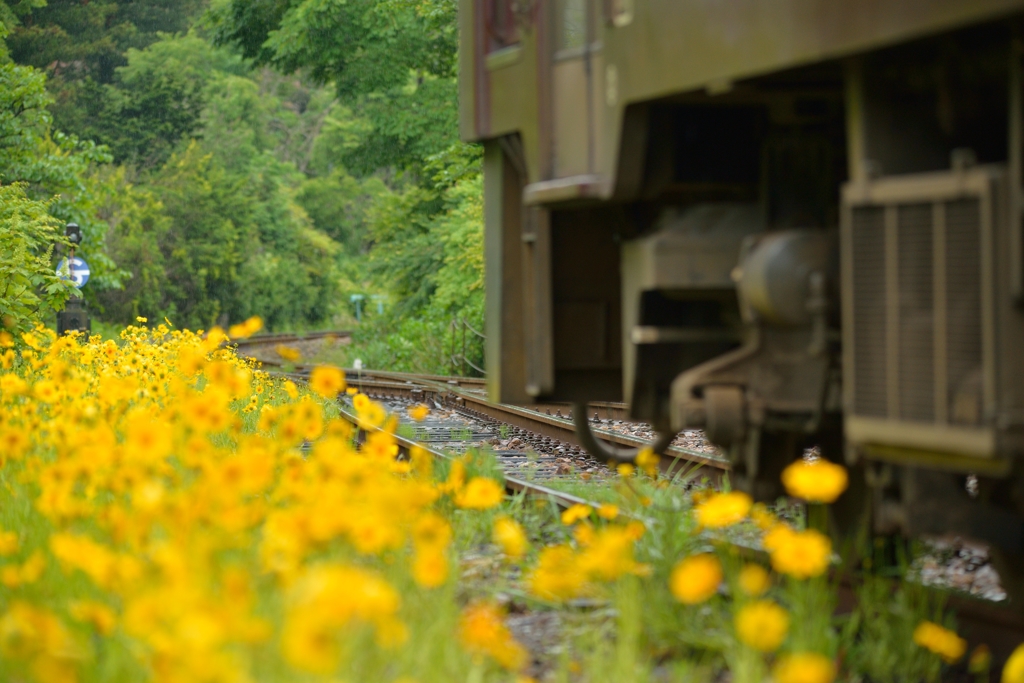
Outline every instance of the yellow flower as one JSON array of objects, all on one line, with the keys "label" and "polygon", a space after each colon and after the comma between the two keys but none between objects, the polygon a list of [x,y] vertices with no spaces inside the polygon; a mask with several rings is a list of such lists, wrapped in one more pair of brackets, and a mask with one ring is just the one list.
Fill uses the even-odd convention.
[{"label": "yellow flower", "polygon": [[91,624],[100,635],[108,635],[113,632],[116,622],[116,616],[112,609],[101,603],[93,601],[76,601],[69,605],[69,613],[72,618],[80,622]]},{"label": "yellow flower", "polygon": [[781,531],[787,527],[779,527],[780,531],[773,531],[766,535],[764,547],[769,550],[772,567],[778,572],[801,579],[805,579],[821,575],[828,568],[831,557],[831,542],[828,537],[814,530],[809,529],[801,532]]},{"label": "yellow flower", "polygon": [[14,337],[9,331],[5,330],[0,331],[0,348],[6,348],[10,347],[14,345]]},{"label": "yellow flower", "polygon": [[627,573],[642,576],[649,574],[649,567],[638,563],[634,559],[633,549],[635,540],[630,531],[620,526],[611,526],[597,532],[589,541],[577,559],[578,566],[591,579],[601,581],[612,581]]},{"label": "yellow flower", "polygon": [[581,504],[574,504],[562,512],[561,517],[562,524],[569,526],[581,520],[588,518],[593,509],[589,505]]},{"label": "yellow flower", "polygon": [[22,378],[12,374],[0,375],[0,394],[11,396],[19,396],[27,393],[28,389],[28,384]]},{"label": "yellow flower", "polygon": [[17,552],[19,546],[18,535],[14,532],[8,532],[0,531],[0,556],[6,556],[11,555]]},{"label": "yellow flower", "polygon": [[[17,601],[10,604],[6,612],[0,614],[0,655],[11,659],[32,658],[38,675],[39,664],[55,673],[62,672],[61,680],[74,680],[74,661],[83,657],[83,652],[57,617],[42,609],[21,601]],[[36,680],[60,680],[36,675]]]},{"label": "yellow flower", "polygon": [[746,564],[739,573],[738,582],[741,590],[750,597],[758,597],[768,590],[771,584],[771,580],[769,574],[761,565],[755,564]]},{"label": "yellow flower", "polygon": [[259,316],[253,316],[240,324],[232,325],[229,329],[229,335],[233,338],[245,338],[251,336],[263,328],[263,322]]},{"label": "yellow flower", "polygon": [[922,621],[916,628],[913,635],[913,641],[918,645],[940,656],[945,662],[952,664],[961,659],[966,651],[967,643],[954,632],[930,621]]},{"label": "yellow flower", "polygon": [[1024,644],[1020,644],[1013,652],[1004,666],[1001,679],[1001,683],[1024,683]]},{"label": "yellow flower", "polygon": [[415,524],[413,531],[414,542],[417,546],[435,549],[444,549],[450,544],[452,536],[451,527],[445,519],[435,513],[425,513]]},{"label": "yellow flower", "polygon": [[415,421],[422,422],[429,414],[429,409],[426,405],[418,404],[408,408],[408,413]]},{"label": "yellow flower", "polygon": [[752,500],[749,495],[742,492],[734,491],[733,492],[717,494],[712,496],[698,505],[695,510],[697,519],[701,526],[712,528],[717,528],[729,526],[743,520],[751,508]]},{"label": "yellow flower", "polygon": [[312,391],[328,399],[334,399],[340,392],[344,390],[346,385],[344,373],[340,369],[330,366],[317,366],[311,373],[309,382],[309,386]]},{"label": "yellow flower", "polygon": [[41,380],[34,385],[33,390],[34,396],[39,400],[45,403],[52,403],[58,400],[59,396],[59,389],[56,383],[51,380]]},{"label": "yellow flower", "polygon": [[298,349],[284,345],[279,344],[275,346],[275,352],[284,360],[292,362],[296,362],[301,359],[302,355]]},{"label": "yellow flower", "polygon": [[575,526],[573,530],[573,537],[580,547],[585,547],[591,544],[595,537],[595,531],[593,525],[588,522],[584,522]]},{"label": "yellow flower", "polygon": [[781,477],[787,492],[792,496],[816,503],[833,503],[848,486],[848,476],[845,468],[822,458],[813,461],[799,460],[786,467]]},{"label": "yellow flower", "polygon": [[984,644],[979,644],[972,652],[968,660],[968,670],[972,673],[985,675],[987,681],[987,676],[991,666],[992,657],[990,648]]},{"label": "yellow flower", "polygon": [[17,457],[23,454],[27,450],[30,443],[29,435],[23,431],[11,429],[4,431],[0,431],[0,464],[5,457]]},{"label": "yellow flower", "polygon": [[27,560],[18,569],[19,580],[21,584],[30,584],[38,581],[46,567],[47,563],[46,557],[41,551],[37,550],[31,554]]},{"label": "yellow flower", "polygon": [[600,506],[597,511],[598,516],[607,520],[613,520],[619,515],[619,508],[614,505],[605,503]]},{"label": "yellow flower", "polygon": [[787,635],[789,624],[789,616],[784,609],[771,600],[759,600],[748,603],[740,608],[735,618],[735,627],[739,640],[746,645],[761,652],[773,652],[779,648]]},{"label": "yellow flower", "polygon": [[136,316],[136,321],[140,323],[146,323],[148,322],[148,318],[141,316]]},{"label": "yellow flower", "polygon": [[581,594],[584,588],[585,577],[578,567],[577,559],[571,548],[565,545],[545,547],[540,554],[538,564],[527,580],[530,591],[542,599],[559,601],[574,598]]},{"label": "yellow flower", "polygon": [[371,400],[363,394],[356,394],[353,401],[355,407],[362,427],[379,427],[383,425],[387,417],[385,410],[380,404]]},{"label": "yellow flower", "polygon": [[626,524],[626,532],[635,540],[640,540],[644,535],[646,531],[646,528],[643,523],[637,520],[633,520]]},{"label": "yellow flower", "polygon": [[466,608],[460,617],[459,626],[459,637],[462,644],[470,653],[488,655],[505,668],[511,670],[519,670],[527,663],[528,653],[515,639],[503,622],[501,613],[496,607],[485,604],[475,604]]},{"label": "yellow flower", "polygon": [[624,478],[627,478],[631,476],[635,473],[635,468],[633,465],[626,463],[622,463],[617,466],[616,470],[619,475]]},{"label": "yellow flower", "polygon": [[492,535],[494,542],[502,547],[504,554],[511,558],[518,558],[524,555],[529,546],[525,532],[520,524],[511,518],[503,516],[495,519]]},{"label": "yellow flower", "polygon": [[769,528],[763,537],[762,544],[769,553],[773,552],[791,539],[796,533],[794,529],[786,524],[782,523],[778,523]]},{"label": "yellow flower", "polygon": [[646,473],[648,476],[655,477],[658,471],[659,456],[653,452],[652,448],[644,448],[637,454],[636,461],[636,466]]},{"label": "yellow flower", "polygon": [[723,578],[723,574],[721,564],[717,557],[709,553],[705,553],[688,557],[678,563],[674,568],[670,577],[670,590],[677,600],[685,604],[696,604],[706,601],[715,594]]},{"label": "yellow flower", "polygon": [[433,547],[423,547],[418,549],[415,555],[412,568],[413,579],[419,585],[426,588],[434,588],[443,584],[448,574],[448,563],[444,552]]},{"label": "yellow flower", "polygon": [[206,364],[206,354],[200,350],[194,349],[184,349],[178,355],[178,361],[177,366],[180,372],[185,375],[191,377],[203,370]]},{"label": "yellow flower", "polygon": [[315,565],[303,571],[290,587],[282,643],[286,659],[296,667],[307,671],[328,673],[336,667],[339,653],[336,630],[355,622],[368,623],[376,627],[378,639],[400,639],[404,626],[395,620],[401,601],[399,594],[387,581],[367,569],[334,565]]},{"label": "yellow flower", "polygon": [[779,523],[778,518],[772,513],[768,509],[763,503],[755,503],[751,508],[749,515],[752,520],[761,530],[766,531],[772,528]]},{"label": "yellow flower", "polygon": [[504,491],[498,483],[492,479],[483,477],[474,477],[466,484],[465,488],[456,495],[455,502],[457,506],[461,508],[482,510],[491,508],[500,504],[504,496]]},{"label": "yellow flower", "polygon": [[834,662],[826,656],[816,653],[803,652],[783,655],[775,665],[773,680],[777,683],[832,683],[836,674],[836,668]]}]

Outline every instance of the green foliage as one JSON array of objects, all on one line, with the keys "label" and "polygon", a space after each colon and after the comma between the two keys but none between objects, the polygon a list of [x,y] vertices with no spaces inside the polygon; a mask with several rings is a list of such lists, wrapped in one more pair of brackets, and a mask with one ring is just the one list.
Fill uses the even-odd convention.
[{"label": "green foliage", "polygon": [[192,143],[182,154],[172,157],[156,178],[154,190],[163,203],[165,212],[176,229],[167,233],[163,249],[167,255],[168,284],[165,294],[165,313],[180,325],[203,328],[218,320],[233,298],[232,283],[237,277],[245,241],[254,237],[252,233],[247,234],[239,218],[247,209],[242,193],[242,180],[231,180],[209,154],[204,154],[197,143]]},{"label": "green foliage", "polygon": [[849,617],[844,630],[845,639],[854,644],[848,655],[851,668],[865,673],[870,680],[882,683],[906,683],[938,680],[941,668],[939,659],[914,642],[913,635],[916,627],[924,620],[932,620],[940,624],[947,620],[942,618],[947,598],[936,591],[905,580],[894,590],[892,577],[867,575],[857,591],[857,607]]},{"label": "green foliage", "polygon": [[16,61],[40,68],[63,64],[74,74],[85,73],[101,83],[108,83],[113,80],[116,68],[125,63],[124,54],[129,48],[142,49],[156,40],[160,32],[179,32],[187,29],[191,18],[203,4],[202,0],[92,0],[88,2],[53,1],[49,2],[19,2],[13,6],[21,24],[13,29],[9,42],[12,55]]},{"label": "green foliage", "polygon": [[457,32],[455,0],[261,0],[223,0],[212,7],[211,20],[217,42],[239,46],[245,56],[288,72],[307,70],[315,80],[332,83],[340,97],[366,122],[366,133],[345,151],[341,159],[352,172],[366,176],[381,168],[419,171],[427,158],[454,144],[457,139],[457,93],[455,81]]},{"label": "green foliage", "polygon": [[74,116],[73,129],[108,146],[116,162],[127,162],[145,169],[163,164],[181,140],[195,134],[199,129],[210,82],[222,73],[245,73],[246,69],[237,56],[215,48],[194,33],[181,36],[163,36],[144,50],[130,49],[125,53],[126,65],[117,68],[113,83],[101,85],[90,79],[66,86],[81,95],[81,108],[63,111],[66,118]]},{"label": "green foliage", "polygon": [[[453,367],[450,356],[463,354],[463,329],[452,330],[452,321],[463,319],[478,330],[483,328],[483,245],[481,179],[478,168],[479,158],[475,148],[461,145],[431,160],[431,185],[414,185],[379,196],[369,209],[368,224],[373,246],[361,263],[365,263],[366,282],[348,285],[354,293],[369,290],[386,294],[390,302],[388,310],[379,316],[367,305],[364,322],[354,330],[353,344],[336,351],[330,360],[347,365],[359,357],[365,366],[398,370],[458,374],[463,366]],[[467,330],[465,354],[472,364],[483,365],[483,340]],[[475,374],[467,364],[466,371]]]},{"label": "green foliage", "polygon": [[[482,211],[478,150],[456,142],[456,9],[452,0],[215,0],[208,14],[199,19],[200,0],[95,0],[82,6],[74,3],[4,5],[15,59],[25,65],[48,66],[51,79],[27,66],[9,66],[23,87],[3,96],[22,98],[30,143],[19,148],[24,163],[7,162],[0,171],[43,164],[47,155],[64,160],[65,178],[36,183],[26,171],[15,176],[32,181],[30,190],[60,195],[50,212],[84,225],[85,251],[95,276],[85,292],[101,317],[126,324],[139,314],[193,327],[230,323],[258,313],[272,329],[348,325],[338,306],[352,294],[367,295],[366,317],[353,348],[372,364],[399,369],[449,370],[451,320],[462,317],[482,330]],[[472,334],[467,355],[476,365],[482,363],[482,343]],[[375,294],[388,302],[382,315],[369,300]],[[80,137],[51,133],[51,116],[58,126]]]},{"label": "green foliage", "polygon": [[46,107],[53,101],[45,89],[46,77],[36,69],[11,63],[0,50],[0,183],[23,183],[27,197],[46,202],[48,212],[55,218],[65,222],[75,220],[83,227],[84,240],[79,253],[89,259],[92,272],[91,284],[94,288],[117,287],[123,274],[102,250],[102,229],[93,217],[92,200],[87,179],[90,168],[109,159],[105,151],[91,142],[51,130],[51,117]]},{"label": "green foliage", "polygon": [[59,309],[74,290],[70,281],[59,278],[54,270],[50,259],[54,245],[66,244],[57,221],[48,212],[48,203],[28,198],[23,184],[0,185],[0,327],[12,332],[24,332],[31,328],[45,311]]},{"label": "green foliage", "polygon": [[411,78],[412,82],[406,87],[372,95],[362,99],[358,110],[372,125],[359,144],[347,151],[343,157],[347,166],[357,173],[369,173],[378,168],[390,167],[420,171],[423,162],[431,156],[456,144],[458,139],[457,85],[454,78]]},{"label": "green foliage", "polygon": [[315,225],[347,248],[350,254],[357,255],[365,237],[364,226],[368,209],[388,191],[384,183],[377,177],[357,179],[342,169],[335,169],[328,175],[307,179],[299,186],[295,200],[307,213]]},{"label": "green foliage", "polygon": [[[376,247],[370,258],[375,271],[387,274],[392,290],[399,300],[398,309],[405,312],[424,306],[443,283],[446,299],[437,303],[440,312],[453,313],[471,303],[473,293],[479,294],[482,287],[482,208],[478,150],[474,147],[459,145],[431,159],[427,168],[431,173],[429,183],[415,185],[381,198],[370,213],[369,226]],[[481,249],[475,257],[471,252],[475,246]]]},{"label": "green foliage", "polygon": [[384,91],[405,85],[411,70],[441,77],[454,77],[457,39],[456,3],[452,0],[269,0],[226,0],[215,5],[212,12],[219,42],[239,45],[246,57],[274,65],[286,72],[309,68],[314,79],[333,82],[342,96],[361,95]]},{"label": "green foliage", "polygon": [[[181,135],[192,133],[201,103],[197,103],[197,92],[201,90],[204,60],[210,62],[210,48],[194,41],[187,46],[192,50],[172,54],[152,52],[152,63],[167,62],[166,67],[155,75],[151,64],[125,72],[130,56],[159,41],[162,35],[186,31],[206,0],[93,0],[89,2],[22,1],[11,7],[16,17],[8,41],[14,61],[48,71],[50,77],[49,88],[55,99],[50,108],[58,129],[109,146],[116,160],[146,164],[165,160]],[[201,68],[180,68],[197,65]]]},{"label": "green foliage", "polygon": [[[214,4],[210,15],[216,41],[240,47],[244,56],[288,73],[303,69],[319,81],[332,83],[343,105],[325,114],[307,171],[315,176],[302,183],[296,198],[316,224],[347,246],[347,254],[366,254],[346,267],[345,294],[385,296],[389,303],[384,315],[376,313],[369,297],[365,301],[365,318],[340,361],[347,363],[358,357],[369,367],[451,372],[451,320],[464,318],[479,329],[483,324],[482,213],[479,151],[457,141],[456,2],[447,0],[223,0]],[[476,364],[482,364],[482,340],[470,333],[466,355]],[[460,331],[455,350],[462,353]]]},{"label": "green foliage", "polygon": [[139,315],[155,315],[164,310],[163,298],[168,287],[168,273],[161,245],[165,243],[173,222],[152,189],[139,187],[128,181],[125,169],[121,167],[103,171],[95,177],[97,200],[97,217],[110,226],[106,241],[109,256],[116,262],[130,267],[132,276],[124,280],[123,288],[103,290],[96,299],[101,303],[103,316],[111,320],[132,321]]}]

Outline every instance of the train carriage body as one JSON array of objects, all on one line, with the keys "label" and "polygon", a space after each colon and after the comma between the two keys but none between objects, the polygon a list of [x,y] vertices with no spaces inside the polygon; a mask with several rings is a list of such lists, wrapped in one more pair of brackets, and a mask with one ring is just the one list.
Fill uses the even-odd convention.
[{"label": "train carriage body", "polygon": [[[1024,2],[1005,0],[916,0],[901,2],[814,0],[461,0],[461,135],[485,145],[487,368],[491,397],[505,402],[626,400],[633,415],[667,432],[700,427],[731,457],[736,482],[764,499],[778,494],[778,471],[808,443],[854,467],[877,528],[911,533],[953,530],[979,537],[1018,557],[1024,549],[1024,235],[1021,194],[1024,141]],[[981,477],[980,493],[963,490],[966,476]]]}]

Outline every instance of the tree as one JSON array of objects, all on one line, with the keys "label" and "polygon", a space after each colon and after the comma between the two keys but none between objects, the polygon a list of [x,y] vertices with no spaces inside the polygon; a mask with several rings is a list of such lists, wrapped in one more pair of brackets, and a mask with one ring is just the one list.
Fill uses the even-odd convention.
[{"label": "tree", "polygon": [[[102,250],[102,238],[105,227],[97,224],[91,208],[92,199],[86,179],[92,166],[109,160],[106,150],[89,141],[83,141],[74,136],[52,131],[52,120],[47,109],[53,98],[46,92],[46,79],[43,73],[31,67],[16,65],[9,60],[4,46],[0,41],[0,183],[19,183],[28,197],[45,202],[46,210],[55,218],[64,222],[77,221],[83,228],[82,254],[90,256],[93,288],[117,287],[123,274]],[[0,38],[4,36],[5,26],[0,26]]]},{"label": "tree", "polygon": [[74,290],[73,283],[57,276],[50,260],[54,246],[67,243],[63,237],[59,222],[50,215],[48,203],[31,199],[26,193],[24,184],[0,185],[0,328],[15,333],[26,332],[48,311],[59,310]]},{"label": "tree", "polygon": [[[125,88],[112,87],[122,76],[121,69],[131,62],[131,55],[159,41],[162,36],[186,32],[196,15],[203,10],[206,0],[49,0],[22,0],[12,7],[8,43],[15,62],[42,70],[49,74],[48,88],[54,98],[49,107],[57,129],[110,146],[116,160],[146,163],[153,143],[157,143],[155,156],[161,163],[170,154],[167,139],[190,133],[198,113],[191,80],[201,72],[164,69],[162,79],[149,80],[151,76],[145,73]],[[154,59],[169,56],[153,54]]]},{"label": "tree", "polygon": [[217,42],[239,46],[245,56],[289,73],[302,69],[319,81],[332,83],[341,100],[367,121],[369,134],[342,157],[350,169],[364,176],[386,166],[418,173],[426,156],[438,153],[457,141],[457,91],[455,83],[457,36],[455,0],[232,0],[224,0],[212,7],[211,14]]},{"label": "tree", "polygon": [[77,127],[91,137],[108,145],[112,150],[115,161],[132,163],[144,169],[164,163],[180,141],[195,136],[199,129],[210,83],[224,73],[245,73],[247,69],[237,56],[215,48],[194,33],[180,36],[164,36],[144,50],[129,49],[126,53],[127,64],[117,69],[114,82],[96,89],[96,98],[86,105],[87,120]]},{"label": "tree", "polygon": [[138,186],[129,181],[124,167],[107,167],[94,176],[97,217],[109,226],[105,241],[108,255],[119,264],[124,264],[131,272],[130,277],[126,277],[121,288],[109,288],[98,292],[95,298],[98,310],[105,320],[126,323],[133,322],[139,315],[158,319],[170,312],[166,299],[169,285],[169,274],[162,246],[167,242],[172,223],[162,204],[152,189]]}]

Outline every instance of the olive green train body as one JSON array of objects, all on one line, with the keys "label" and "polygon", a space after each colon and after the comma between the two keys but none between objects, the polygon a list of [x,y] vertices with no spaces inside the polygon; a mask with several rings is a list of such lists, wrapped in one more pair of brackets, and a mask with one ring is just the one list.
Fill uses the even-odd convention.
[{"label": "olive green train body", "polygon": [[[1008,568],[1024,564],[1024,2],[1004,0],[858,0],[461,0],[460,97],[462,137],[484,143],[487,373],[491,398],[509,403],[573,401],[582,441],[601,458],[630,459],[590,435],[583,402],[625,400],[633,418],[650,422],[662,435],[702,428],[731,464],[733,484],[769,501],[780,494],[780,470],[809,447],[853,469],[852,488],[835,510],[839,522],[849,528],[869,517],[877,532],[952,532],[980,539],[1004,554]],[[1019,604],[1024,604],[1024,570],[1003,577]]]}]

